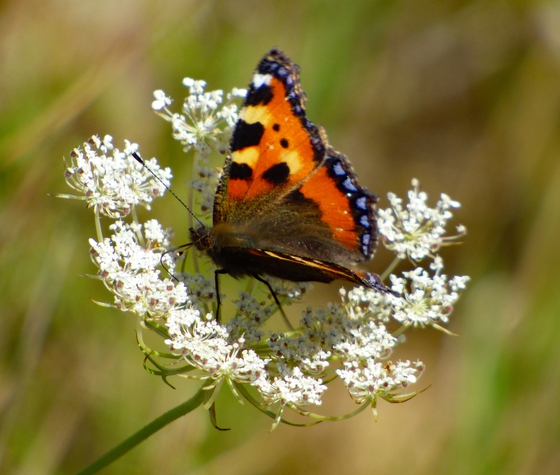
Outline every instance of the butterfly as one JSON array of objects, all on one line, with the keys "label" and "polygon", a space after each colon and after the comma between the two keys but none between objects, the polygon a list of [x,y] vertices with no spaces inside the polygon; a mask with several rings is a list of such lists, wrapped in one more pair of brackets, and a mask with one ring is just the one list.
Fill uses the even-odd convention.
[{"label": "butterfly", "polygon": [[216,265],[215,280],[218,289],[218,274],[228,274],[233,277],[252,276],[267,285],[276,302],[280,305],[270,285],[263,274],[294,282],[314,281],[327,283],[336,280],[343,280],[385,292],[389,291],[377,275],[356,270],[356,264],[372,259],[378,240],[378,233],[375,206],[379,198],[359,184],[347,158],[329,145],[324,129],[311,123],[305,116],[306,97],[300,85],[299,68],[278,49],[273,49],[258,63],[234,129],[222,176],[216,192],[213,210],[213,227],[202,225],[190,229],[192,242],[198,250],[206,252]]}]

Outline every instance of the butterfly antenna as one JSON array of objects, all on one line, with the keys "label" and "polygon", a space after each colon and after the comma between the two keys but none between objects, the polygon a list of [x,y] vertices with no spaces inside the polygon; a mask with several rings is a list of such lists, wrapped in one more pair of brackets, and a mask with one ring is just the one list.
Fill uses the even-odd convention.
[{"label": "butterfly antenna", "polygon": [[166,255],[177,252],[179,257],[186,251],[187,252],[194,243],[191,242],[168,250],[161,255],[160,259],[160,263],[165,270],[174,281],[179,282],[179,279],[172,274],[171,273],[163,261]]},{"label": "butterfly antenna", "polygon": [[174,193],[170,187],[166,185],[162,179],[153,171],[150,168],[140,156],[135,151],[131,155],[151,173],[168,191],[174,198],[178,200],[181,205],[189,212],[200,225],[204,227],[204,224],[193,212],[178,195]]}]

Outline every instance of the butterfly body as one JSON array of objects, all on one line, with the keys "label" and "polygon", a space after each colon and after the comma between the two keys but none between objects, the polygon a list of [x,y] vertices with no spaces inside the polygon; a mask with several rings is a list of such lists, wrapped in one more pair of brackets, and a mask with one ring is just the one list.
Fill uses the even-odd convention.
[{"label": "butterfly body", "polygon": [[268,275],[295,282],[306,281],[330,282],[334,280],[344,280],[385,290],[377,275],[355,271],[356,264],[372,259],[377,243],[376,208],[377,196],[360,186],[348,160],[329,145],[324,130],[311,123],[305,116],[305,96],[299,82],[299,68],[277,49],[272,49],[260,62],[255,72],[231,140],[231,145],[215,198],[212,227],[202,226],[191,230],[192,241],[198,249],[207,253],[218,267],[218,273],[226,273],[236,278],[246,275],[258,277]]}]

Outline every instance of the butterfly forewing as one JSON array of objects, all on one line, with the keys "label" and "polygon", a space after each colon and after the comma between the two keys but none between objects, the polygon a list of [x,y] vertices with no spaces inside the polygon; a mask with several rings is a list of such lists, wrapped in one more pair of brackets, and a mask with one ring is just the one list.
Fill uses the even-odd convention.
[{"label": "butterfly forewing", "polygon": [[256,210],[261,212],[301,183],[324,161],[327,144],[324,132],[305,118],[305,98],[299,82],[299,68],[279,51],[273,49],[259,64],[255,72],[232,137],[230,153],[219,191],[221,196],[215,209],[214,224],[226,221],[238,221]]}]

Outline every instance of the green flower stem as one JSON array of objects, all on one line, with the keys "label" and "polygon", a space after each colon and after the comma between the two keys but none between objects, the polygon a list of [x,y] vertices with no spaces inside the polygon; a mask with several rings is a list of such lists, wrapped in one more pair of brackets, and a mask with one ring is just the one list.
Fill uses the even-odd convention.
[{"label": "green flower stem", "polygon": [[100,244],[103,240],[103,235],[101,226],[100,215],[97,205],[94,209],[95,217],[94,221],[95,221],[96,232],[97,236],[97,240]]},{"label": "green flower stem", "polygon": [[90,475],[98,472],[115,461],[159,430],[177,419],[189,413],[198,407],[203,403],[206,391],[201,388],[192,398],[167,412],[163,414],[115,447],[76,475]]},{"label": "green flower stem", "polygon": [[385,281],[401,261],[400,257],[395,257],[391,263],[388,267],[383,273],[380,277],[382,281]]}]

